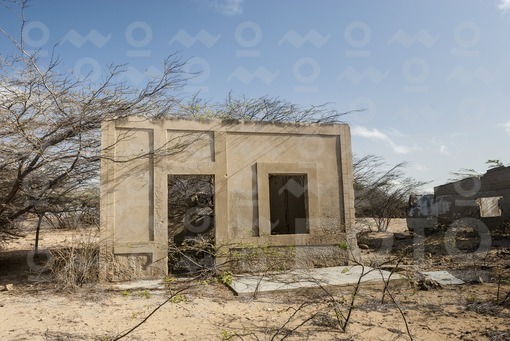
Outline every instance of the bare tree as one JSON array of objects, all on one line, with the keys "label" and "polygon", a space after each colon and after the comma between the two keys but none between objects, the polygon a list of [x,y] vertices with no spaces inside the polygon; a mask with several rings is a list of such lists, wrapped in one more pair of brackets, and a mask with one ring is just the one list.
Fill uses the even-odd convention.
[{"label": "bare tree", "polygon": [[458,170],[458,171],[449,173],[454,177],[449,178],[448,181],[453,182],[459,181],[464,179],[473,178],[478,178],[480,177],[484,174],[473,169],[463,168],[462,168]]},{"label": "bare tree", "polygon": [[355,158],[353,163],[354,175],[355,199],[355,205],[357,214],[361,216],[374,218],[378,231],[386,231],[392,218],[405,217],[406,208],[409,195],[418,191],[428,182],[419,181],[405,175],[404,169],[407,165],[406,161],[393,166],[389,167],[382,157],[374,155],[367,155],[360,158]]},{"label": "bare tree", "polygon": [[[455,172],[449,172],[453,176],[447,181],[454,182],[470,178],[479,178],[483,176],[484,172],[479,172],[472,168],[462,168]],[[485,162],[488,166],[487,165],[488,169],[498,168],[501,167],[505,167],[504,163],[498,159],[490,159]],[[506,165],[510,167],[510,164]]]},{"label": "bare tree", "polygon": [[[0,56],[0,240],[18,236],[16,221],[31,213],[41,217],[86,209],[91,192],[90,188],[97,187],[100,155],[100,122],[136,115],[145,119],[156,119],[167,115],[193,117],[213,117],[222,119],[251,120],[273,122],[321,123],[338,123],[346,113],[337,111],[326,104],[317,106],[301,107],[276,97],[262,97],[253,99],[228,95],[225,102],[211,105],[196,95],[184,104],[178,93],[189,75],[182,72],[184,63],[174,54],[164,60],[162,74],[151,78],[139,89],[123,81],[123,75],[127,70],[127,65],[108,65],[105,69],[100,80],[94,80],[89,77],[76,77],[68,72],[58,59],[54,50],[50,58],[42,58],[37,51],[31,53],[24,48],[23,29],[27,22],[25,15],[28,0],[12,1],[5,0],[0,3],[19,19],[19,32],[10,32],[0,26],[0,38],[10,43],[13,53]],[[82,196],[85,192],[89,197],[86,201]]]},{"label": "bare tree", "polygon": [[[24,16],[27,0],[22,0],[17,10],[12,13],[19,18],[19,32],[10,32],[0,27],[1,37],[10,43],[13,54],[0,56],[0,241],[20,235],[14,222],[30,213],[39,215],[76,209],[83,205],[80,194],[87,193],[86,187],[97,186],[100,154],[100,126],[102,121],[136,115],[148,119],[157,118],[177,111],[178,105],[177,92],[184,84],[186,77],[182,69],[183,63],[175,54],[164,60],[162,74],[149,79],[143,87],[135,88],[122,80],[122,74],[127,71],[126,65],[110,65],[106,67],[100,80],[95,81],[86,76],[81,78],[69,74],[56,57],[42,59],[37,52],[27,52],[24,46],[23,29],[27,21]],[[4,4],[11,9],[16,7],[9,2]]]},{"label": "bare tree", "polygon": [[489,169],[494,168],[503,167],[505,166],[503,162],[498,159],[490,159],[486,161],[487,166],[488,164]]},{"label": "bare tree", "polygon": [[211,117],[227,120],[238,120],[266,122],[306,123],[324,124],[343,123],[344,116],[351,113],[364,111],[364,109],[345,111],[346,112],[339,111],[327,103],[318,105],[300,106],[282,99],[278,97],[264,96],[256,98],[250,98],[243,96],[236,96],[229,92],[224,102],[212,104],[197,96],[192,97],[185,106],[181,108],[180,115],[188,117],[194,117],[198,118]]}]

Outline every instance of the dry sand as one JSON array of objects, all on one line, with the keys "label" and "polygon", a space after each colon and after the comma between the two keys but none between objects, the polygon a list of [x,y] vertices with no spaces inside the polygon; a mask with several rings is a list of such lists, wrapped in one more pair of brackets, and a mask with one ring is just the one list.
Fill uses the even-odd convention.
[{"label": "dry sand", "polygon": [[[388,297],[381,303],[382,283],[363,285],[357,297],[350,322],[345,333],[338,328],[331,295],[338,302],[342,314],[347,314],[353,287],[330,288],[328,294],[321,290],[267,294],[255,298],[234,296],[223,284],[213,281],[209,282],[170,280],[165,290],[153,291],[146,290],[112,291],[106,286],[95,286],[83,288],[73,293],[56,291],[52,283],[29,282],[23,255],[31,247],[32,237],[9,244],[6,251],[0,253],[0,284],[14,283],[14,290],[0,292],[0,340],[112,340],[139,323],[176,290],[191,286],[175,299],[165,304],[144,323],[124,339],[132,340],[270,340],[280,330],[274,340],[280,340],[293,329],[297,328],[287,339],[296,340],[409,340],[401,313]],[[510,304],[499,305],[495,302],[498,286],[488,274],[489,282],[451,286],[423,291],[411,286],[409,281],[394,283],[391,290],[405,317],[414,340],[508,340],[510,336]],[[44,249],[68,244],[75,231],[43,230],[41,245]],[[494,249],[503,270],[509,265],[510,253],[502,253],[505,249]],[[510,291],[510,286],[507,281],[500,288],[500,297]],[[378,255],[378,250],[362,250],[366,258]],[[427,266],[432,269],[439,256],[432,255]],[[392,229],[402,229],[402,221],[397,221]],[[418,265],[408,264],[408,269],[413,269]],[[12,263],[18,266],[18,271],[14,271]],[[407,274],[412,275],[414,270],[409,270]],[[313,315],[317,316],[303,324]],[[14,260],[6,264],[6,259]]]}]

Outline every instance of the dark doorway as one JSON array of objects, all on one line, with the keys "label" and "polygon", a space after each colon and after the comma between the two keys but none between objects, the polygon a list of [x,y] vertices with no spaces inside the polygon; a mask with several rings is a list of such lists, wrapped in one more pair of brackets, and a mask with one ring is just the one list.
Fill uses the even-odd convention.
[{"label": "dark doorway", "polygon": [[300,234],[309,233],[308,214],[308,199],[307,178],[306,174],[286,175],[281,175],[269,174],[270,217],[271,221],[271,235],[292,234]]}]

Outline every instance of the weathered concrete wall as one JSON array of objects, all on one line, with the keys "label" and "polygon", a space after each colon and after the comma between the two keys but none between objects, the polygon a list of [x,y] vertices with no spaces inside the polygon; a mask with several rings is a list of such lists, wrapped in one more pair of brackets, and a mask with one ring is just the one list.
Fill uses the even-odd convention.
[{"label": "weathered concrete wall", "polygon": [[510,221],[510,167],[499,167],[488,170],[483,176],[470,178],[455,182],[435,187],[434,194],[436,202],[442,201],[444,208],[438,217],[439,223],[448,225],[454,221],[465,217],[469,217],[479,219],[491,229],[498,229],[506,227],[506,222]]},{"label": "weathered concrete wall", "polygon": [[438,206],[436,202],[433,194],[429,194],[425,195],[410,195],[406,219],[408,229],[412,231],[420,231],[427,228],[435,227],[438,223]]},{"label": "weathered concrete wall", "polygon": [[[215,244],[241,244],[264,247],[321,248],[329,245],[335,250],[334,257],[346,259],[357,254],[355,235],[351,228],[354,224],[354,203],[352,161],[349,126],[345,125],[310,125],[255,123],[212,120],[194,121],[179,119],[151,121],[134,117],[127,119],[104,123],[102,129],[103,159],[101,173],[101,226],[105,244],[102,250],[102,278],[110,280],[158,277],[167,275],[168,233],[168,175],[214,175]],[[269,179],[270,175],[300,175],[306,177],[306,193],[293,193],[291,188],[286,189],[294,196],[306,195],[307,233],[272,234]],[[350,251],[343,250],[337,246],[348,243]]]}]

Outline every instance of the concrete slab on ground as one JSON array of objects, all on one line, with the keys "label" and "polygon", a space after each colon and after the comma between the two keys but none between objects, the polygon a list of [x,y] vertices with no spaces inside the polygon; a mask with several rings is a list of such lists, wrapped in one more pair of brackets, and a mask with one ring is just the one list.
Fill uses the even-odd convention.
[{"label": "concrete slab on ground", "polygon": [[437,282],[442,285],[457,285],[464,284],[465,282],[449,273],[448,271],[432,271],[428,272],[419,272],[423,275],[427,278],[428,278]]},{"label": "concrete slab on ground", "polygon": [[160,280],[137,280],[139,281],[134,281],[111,284],[110,289],[113,290],[164,290],[166,285]]},{"label": "concrete slab on ground", "polygon": [[[309,288],[317,288],[321,286],[338,286],[356,284],[361,275],[361,282],[378,281],[387,280],[390,274],[389,271],[378,270],[369,267],[353,266],[342,266],[338,267],[320,268],[295,270],[290,272],[254,275],[235,275],[230,287],[236,294],[248,294],[256,292],[267,292],[282,291]],[[393,274],[390,279],[403,279],[399,274]]]}]

